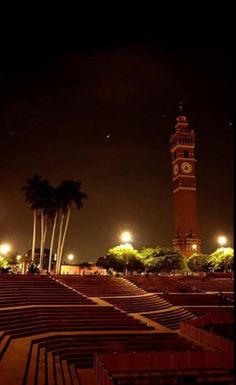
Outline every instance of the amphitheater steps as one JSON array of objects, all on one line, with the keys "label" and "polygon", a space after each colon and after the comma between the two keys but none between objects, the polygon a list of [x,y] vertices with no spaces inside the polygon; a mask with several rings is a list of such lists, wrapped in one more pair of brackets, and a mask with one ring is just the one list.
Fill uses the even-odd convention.
[{"label": "amphitheater steps", "polygon": [[0,359],[2,358],[6,350],[7,349],[10,342],[11,338],[9,335],[6,335],[2,336],[2,337],[0,341]]},{"label": "amphitheater steps", "polygon": [[77,371],[79,379],[79,383],[74,385],[98,385],[98,383],[94,375],[93,370],[94,369],[81,369],[77,370]]},{"label": "amphitheater steps", "polygon": [[[78,373],[74,365],[72,364],[73,365],[69,365],[70,375],[71,381],[73,385],[81,385],[81,381],[79,379]],[[93,382],[91,381],[87,383],[93,385]]]},{"label": "amphitheater steps", "polygon": [[25,376],[25,380],[23,381],[23,385],[34,385],[35,379],[35,373],[37,372],[38,364],[38,356],[39,352],[38,345],[34,344],[32,344],[29,352],[28,359],[28,366],[26,366]]},{"label": "amphitheater steps", "polygon": [[0,362],[1,384],[6,385],[22,385],[22,379],[24,378],[26,362],[27,362],[30,348],[30,338],[24,338],[20,339],[12,340],[9,345],[1,361]]}]

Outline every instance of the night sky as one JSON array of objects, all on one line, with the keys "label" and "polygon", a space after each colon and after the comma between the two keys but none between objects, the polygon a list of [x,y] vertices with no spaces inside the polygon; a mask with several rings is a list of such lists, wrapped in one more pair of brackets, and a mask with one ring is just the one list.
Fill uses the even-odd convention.
[{"label": "night sky", "polygon": [[74,210],[64,253],[72,252],[78,257],[77,261],[91,261],[104,254],[109,247],[120,243],[119,236],[122,230],[131,230],[134,239],[133,245],[138,248],[142,246],[169,246],[175,233],[172,200],[172,175],[169,139],[174,130],[179,101],[183,102],[184,112],[196,134],[197,187],[200,229],[204,252],[211,252],[217,247],[216,238],[221,232],[229,238],[229,246],[233,241],[233,62],[230,47],[223,41],[214,40],[192,42],[176,39],[161,39],[152,33],[144,36],[140,33],[136,35],[97,36],[86,40],[80,35],[77,39],[43,45],[39,38],[33,45],[27,43],[4,48],[2,52],[0,94],[1,109],[0,114],[1,143],[0,162],[1,187],[0,192],[0,242],[9,241],[17,252],[23,253],[31,247],[32,215],[25,201],[21,188],[29,177],[36,173],[48,179],[55,185],[66,179],[82,180],[82,190],[89,195],[83,209],[79,211]]}]

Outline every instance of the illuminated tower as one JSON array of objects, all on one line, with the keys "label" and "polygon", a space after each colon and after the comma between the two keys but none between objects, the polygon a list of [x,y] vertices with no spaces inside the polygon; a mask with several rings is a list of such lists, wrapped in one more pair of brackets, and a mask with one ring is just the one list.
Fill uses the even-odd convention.
[{"label": "illuminated tower", "polygon": [[170,144],[172,159],[173,181],[173,191],[175,218],[175,222],[176,236],[172,242],[175,250],[178,250],[183,256],[188,257],[195,253],[200,253],[201,242],[199,232],[197,213],[196,194],[196,176],[195,169],[196,161],[194,152],[195,142],[195,134],[193,130],[189,128],[189,124],[182,111],[182,106],[180,103],[179,114],[175,128],[175,133],[170,138]]}]

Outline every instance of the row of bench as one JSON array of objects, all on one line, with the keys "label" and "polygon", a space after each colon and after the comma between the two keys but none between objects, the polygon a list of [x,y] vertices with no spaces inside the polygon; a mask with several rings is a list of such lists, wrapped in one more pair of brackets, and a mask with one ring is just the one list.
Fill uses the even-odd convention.
[{"label": "row of bench", "polygon": [[139,313],[169,308],[172,306],[169,302],[162,298],[158,295],[154,293],[149,293],[151,294],[134,297],[103,297],[101,298],[112,304],[116,306],[129,313]]},{"label": "row of bench", "polygon": [[233,292],[233,280],[229,278],[222,279],[218,278],[202,278],[178,276],[170,276],[150,275],[146,276],[138,275],[128,276],[129,281],[133,283],[144,290],[148,292],[163,292],[164,289],[166,289],[170,292],[182,292],[180,291],[191,292],[197,290],[205,292],[208,291],[219,292],[219,290],[229,292]]},{"label": "row of bench", "polygon": [[171,303],[174,305],[185,306],[215,306],[230,305],[232,304],[230,300],[223,301],[221,297],[216,293],[210,293],[212,294],[206,293],[170,293],[166,296],[162,295],[164,294],[159,294],[160,297],[166,299]]},{"label": "row of bench", "polygon": [[119,296],[140,295],[146,293],[142,289],[132,284],[125,279],[120,277],[104,276],[83,276],[85,277],[77,276],[71,276],[61,275],[59,276],[54,276],[55,279],[59,279],[61,283],[62,282],[72,287],[85,295],[89,297]]},{"label": "row of bench", "polygon": [[128,276],[128,280],[136,285],[141,288],[148,292],[163,292],[164,289],[168,289],[169,292],[177,292],[181,289],[187,290],[185,291],[187,292],[192,292],[192,288],[191,286],[184,283],[180,283],[180,282],[171,277],[156,275],[149,275],[145,276],[139,275]]},{"label": "row of bench", "polygon": [[[233,367],[232,357],[219,351],[205,350],[200,351],[172,352],[134,352],[106,354],[95,355],[94,370],[94,374],[99,385],[126,384],[137,384],[186,383],[197,382],[212,383],[212,379],[215,383],[233,380],[233,376],[229,372]],[[225,379],[222,381],[222,376]]]},{"label": "row of bench", "polygon": [[0,308],[28,305],[59,304],[85,304],[83,305],[94,304],[91,300],[85,296],[67,288],[60,283],[47,276],[8,275],[2,274],[0,277]]},{"label": "row of bench", "polygon": [[[76,384],[76,371],[86,368],[93,368],[94,364],[94,353],[102,353],[144,351],[166,351],[175,350],[179,351],[190,350],[197,350],[202,349],[194,346],[193,342],[186,339],[174,333],[138,334],[120,333],[122,334],[82,335],[60,336],[48,337],[32,340],[28,362],[25,373],[23,385],[29,385],[33,384],[32,379],[37,383],[39,376],[44,376],[46,384],[54,384],[56,379],[56,383],[62,383],[66,385]],[[73,373],[74,382],[71,381],[71,376],[67,373]]]}]

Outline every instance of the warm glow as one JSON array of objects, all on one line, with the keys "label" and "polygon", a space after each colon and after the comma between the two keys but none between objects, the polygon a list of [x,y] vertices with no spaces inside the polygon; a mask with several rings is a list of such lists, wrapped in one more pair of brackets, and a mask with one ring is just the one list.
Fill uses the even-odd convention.
[{"label": "warm glow", "polygon": [[197,245],[195,244],[193,244],[192,247],[193,250],[196,250],[197,249]]},{"label": "warm glow", "polygon": [[21,255],[17,255],[16,258],[18,262],[19,262],[22,257]]},{"label": "warm glow", "polygon": [[120,247],[120,248],[125,249],[134,249],[132,245],[129,243],[123,243],[125,244],[121,244]]},{"label": "warm glow", "polygon": [[129,243],[132,239],[130,232],[126,231],[121,234],[121,238],[122,242],[127,243]]},{"label": "warm glow", "polygon": [[70,259],[70,261],[74,259],[74,255],[73,254],[69,254],[67,257],[69,261]]},{"label": "warm glow", "polygon": [[0,245],[0,254],[6,255],[10,250],[11,248],[9,244],[5,243],[5,244]]},{"label": "warm glow", "polygon": [[218,239],[218,243],[222,246],[224,246],[226,244],[227,240],[227,238],[226,237],[222,235],[223,236],[219,236]]}]

